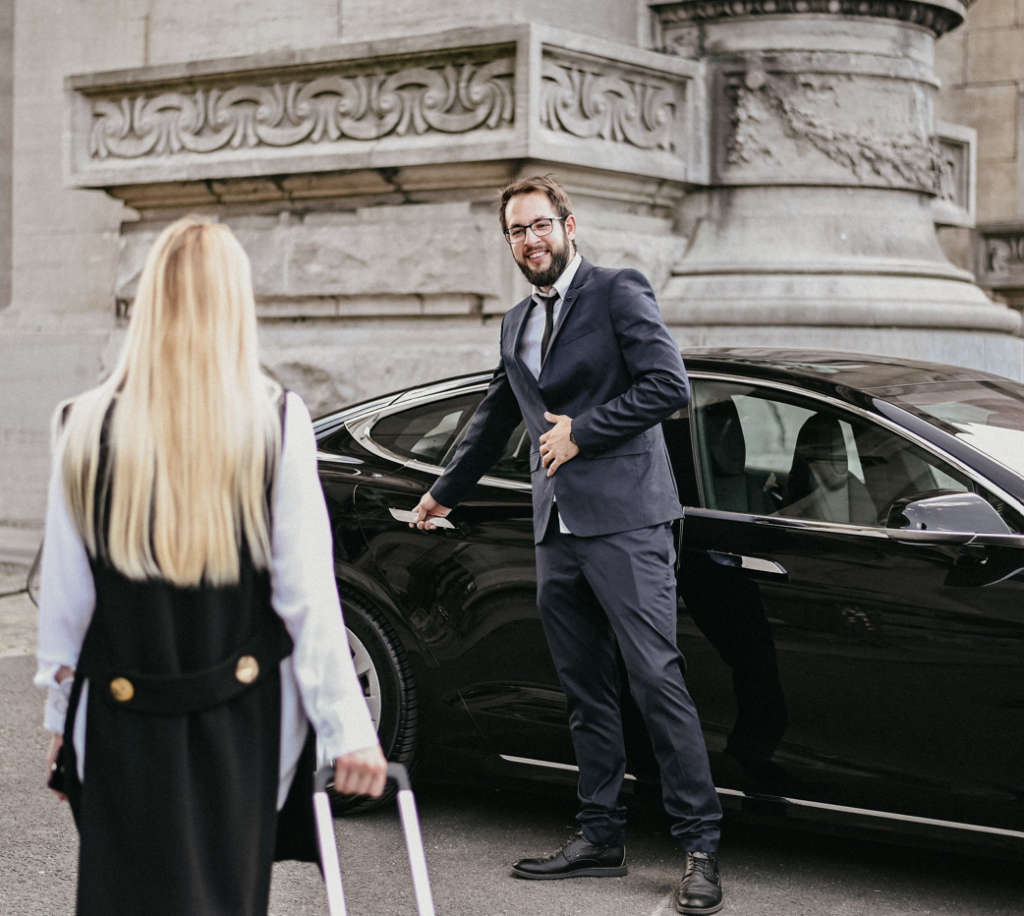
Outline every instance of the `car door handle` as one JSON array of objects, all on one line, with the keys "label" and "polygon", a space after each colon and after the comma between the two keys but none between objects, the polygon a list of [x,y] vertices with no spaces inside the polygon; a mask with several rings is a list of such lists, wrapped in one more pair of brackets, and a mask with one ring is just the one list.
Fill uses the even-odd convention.
[{"label": "car door handle", "polygon": [[720,565],[741,568],[746,570],[774,575],[786,576],[787,572],[783,566],[777,562],[761,558],[709,550],[708,554],[711,559]]},{"label": "car door handle", "polygon": [[[414,523],[417,519],[417,515],[415,511],[409,510],[403,510],[392,507],[388,510],[395,520],[406,523]],[[447,518],[439,517],[433,517],[429,520],[438,528],[454,530],[455,526]]]}]

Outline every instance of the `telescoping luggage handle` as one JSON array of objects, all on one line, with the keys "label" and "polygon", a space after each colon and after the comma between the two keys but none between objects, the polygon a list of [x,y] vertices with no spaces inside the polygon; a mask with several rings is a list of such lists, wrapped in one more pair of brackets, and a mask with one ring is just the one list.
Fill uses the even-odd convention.
[{"label": "telescoping luggage handle", "polygon": [[[407,771],[402,764],[388,763],[387,777],[398,785],[397,801],[411,870],[413,886],[419,916],[435,916],[421,832],[415,803]],[[314,806],[330,916],[347,916],[343,892],[340,864],[331,811],[326,791],[334,776],[334,769],[326,765],[316,773],[314,787]]]}]

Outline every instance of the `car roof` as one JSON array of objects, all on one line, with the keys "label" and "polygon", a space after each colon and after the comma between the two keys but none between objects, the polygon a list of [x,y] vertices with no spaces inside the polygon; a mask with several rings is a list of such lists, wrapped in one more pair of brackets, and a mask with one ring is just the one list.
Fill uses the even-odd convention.
[{"label": "car roof", "polygon": [[[792,383],[845,400],[858,400],[853,393],[866,391],[878,395],[880,390],[898,386],[969,380],[1006,380],[999,376],[973,369],[896,357],[850,352],[825,350],[733,347],[729,348],[684,348],[681,352],[688,370],[720,373]],[[431,396],[471,385],[485,384],[492,376],[489,370],[454,376],[391,392],[328,414],[319,418],[316,424],[332,425],[347,415],[365,412],[369,408],[377,408]]]},{"label": "car roof", "polygon": [[973,380],[1003,380],[999,376],[979,370],[897,357],[838,351],[823,351],[800,349],[736,348],[686,348],[682,352],[687,368],[691,371],[729,371],[734,374],[785,381],[801,381],[818,390],[832,389],[838,393],[842,388],[864,391],[908,385]]}]

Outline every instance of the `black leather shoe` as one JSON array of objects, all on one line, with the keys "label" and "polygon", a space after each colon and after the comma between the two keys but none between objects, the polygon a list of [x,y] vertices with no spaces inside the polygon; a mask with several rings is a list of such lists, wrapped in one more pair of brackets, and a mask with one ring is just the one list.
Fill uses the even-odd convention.
[{"label": "black leather shoe", "polygon": [[563,843],[553,854],[544,857],[519,859],[512,866],[512,873],[519,878],[539,880],[551,880],[576,877],[615,877],[627,875],[628,870],[625,864],[625,846],[608,846],[592,844],[583,835],[582,830],[578,830]]},{"label": "black leather shoe", "polygon": [[723,905],[723,896],[716,855],[702,852],[687,852],[683,876],[676,894],[675,907],[678,912],[687,916],[702,916],[719,912]]}]

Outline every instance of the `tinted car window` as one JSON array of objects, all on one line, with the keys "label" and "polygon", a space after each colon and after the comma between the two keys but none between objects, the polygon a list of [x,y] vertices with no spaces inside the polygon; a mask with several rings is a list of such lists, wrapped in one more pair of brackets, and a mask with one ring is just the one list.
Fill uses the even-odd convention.
[{"label": "tinted car window", "polygon": [[704,503],[709,508],[749,514],[803,518],[865,526],[883,526],[893,503],[900,498],[941,489],[963,491],[973,489],[967,477],[900,436],[866,420],[814,400],[745,384],[694,380],[695,420]]},{"label": "tinted car window", "polygon": [[498,463],[487,473],[491,476],[522,482],[530,482],[529,456],[532,449],[531,439],[526,429],[525,422],[522,422],[511,435],[504,454]]},{"label": "tinted car window", "polygon": [[[483,396],[482,391],[415,406],[381,418],[372,428],[371,437],[382,447],[396,455],[443,467],[450,463]],[[530,482],[529,457],[532,445],[524,423],[520,423],[510,438],[504,454],[487,475],[515,481]]]},{"label": "tinted car window", "polygon": [[401,457],[422,461],[429,464],[440,465],[479,404],[482,393],[473,393],[417,405],[402,411],[384,416],[374,424],[370,434],[374,441],[383,448]]}]

